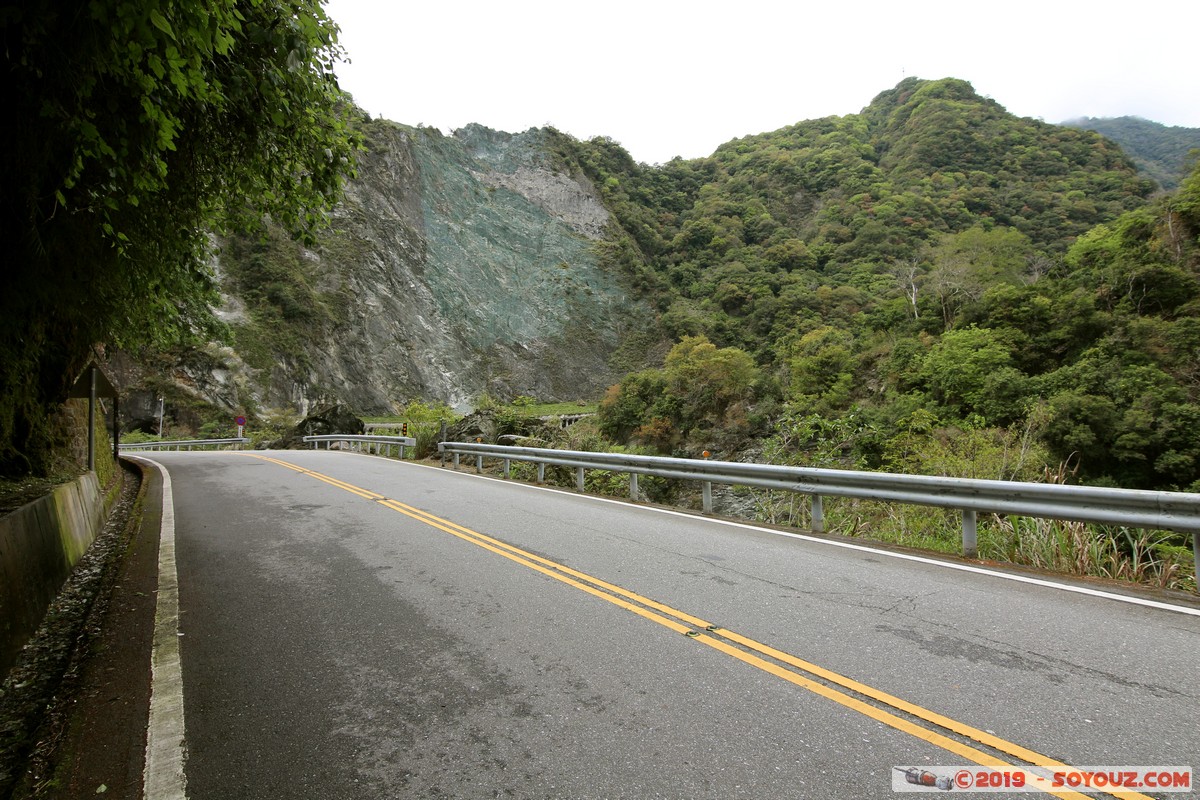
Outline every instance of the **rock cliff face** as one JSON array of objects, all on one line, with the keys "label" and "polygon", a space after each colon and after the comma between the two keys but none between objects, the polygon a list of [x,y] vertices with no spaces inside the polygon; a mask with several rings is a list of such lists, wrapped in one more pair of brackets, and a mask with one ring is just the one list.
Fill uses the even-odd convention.
[{"label": "rock cliff face", "polygon": [[[548,400],[592,397],[619,378],[607,362],[627,331],[644,327],[651,312],[632,298],[621,278],[599,267],[593,246],[603,238],[610,216],[588,181],[558,172],[548,159],[541,130],[512,135],[472,126],[448,136],[376,120],[365,127],[367,149],[327,232],[312,250],[277,242],[270,247],[291,251],[292,289],[301,285],[322,319],[296,327],[297,337],[274,337],[264,326],[292,324],[287,316],[264,314],[263,297],[240,296],[258,268],[246,258],[279,258],[247,247],[224,247],[218,266],[227,297],[221,314],[234,330],[234,355],[214,352],[214,362],[201,378],[189,370],[192,385],[221,406],[291,407],[305,413],[317,401],[338,401],[364,413],[385,413],[413,399],[437,400],[462,408],[485,391],[497,396],[525,394]],[[251,340],[267,343],[254,359],[243,348]]]}]

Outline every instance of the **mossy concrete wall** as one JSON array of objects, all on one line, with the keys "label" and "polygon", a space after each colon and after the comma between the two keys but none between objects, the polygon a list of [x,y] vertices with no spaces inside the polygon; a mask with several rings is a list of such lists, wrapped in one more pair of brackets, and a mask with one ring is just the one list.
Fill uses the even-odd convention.
[{"label": "mossy concrete wall", "polygon": [[15,662],[22,647],[39,627],[48,608],[74,567],[101,530],[105,520],[104,501],[95,472],[90,472],[73,482],[59,487],[50,494],[0,518],[0,676],[6,674]]}]

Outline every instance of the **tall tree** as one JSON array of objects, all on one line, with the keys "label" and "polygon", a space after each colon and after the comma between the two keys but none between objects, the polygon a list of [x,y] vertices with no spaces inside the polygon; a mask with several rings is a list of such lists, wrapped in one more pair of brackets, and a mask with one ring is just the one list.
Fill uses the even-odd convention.
[{"label": "tall tree", "polygon": [[932,252],[934,267],[929,276],[928,281],[943,310],[943,320],[947,330],[953,326],[957,313],[964,303],[978,300],[988,286],[1001,282],[1015,282],[1032,253],[1029,240],[1017,230],[1009,228],[997,228],[989,230],[976,226],[960,233],[944,235]]},{"label": "tall tree", "polygon": [[123,345],[176,339],[206,324],[213,287],[208,265],[210,234],[223,229],[247,229],[267,215],[297,237],[310,235],[339,194],[342,178],[350,172],[356,142],[347,125],[352,106],[339,90],[332,70],[338,56],[337,29],[318,0],[12,0],[0,4],[5,80],[0,83],[0,100],[8,119],[0,129],[0,223],[7,249],[0,306],[0,473],[14,474],[45,469],[47,410],[64,397],[68,385],[97,342]]}]

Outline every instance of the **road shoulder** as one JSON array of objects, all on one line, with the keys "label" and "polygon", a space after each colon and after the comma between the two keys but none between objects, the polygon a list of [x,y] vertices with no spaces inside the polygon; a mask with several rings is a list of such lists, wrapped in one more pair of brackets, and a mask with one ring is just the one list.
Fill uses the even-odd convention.
[{"label": "road shoulder", "polygon": [[106,591],[102,590],[90,612],[70,668],[37,734],[36,748],[14,793],[13,800],[52,800],[96,796],[134,800],[141,798],[150,689],[150,656],[155,617],[162,480],[156,468],[142,468],[142,486],[125,522],[124,547],[118,546]]}]

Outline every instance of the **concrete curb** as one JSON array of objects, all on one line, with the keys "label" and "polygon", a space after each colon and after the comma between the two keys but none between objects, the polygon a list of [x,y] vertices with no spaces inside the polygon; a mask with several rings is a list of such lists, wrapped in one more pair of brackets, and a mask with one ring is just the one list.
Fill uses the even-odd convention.
[{"label": "concrete curb", "polygon": [[154,468],[157,474],[151,481],[147,495],[161,498],[158,564],[158,589],[151,661],[151,690],[143,783],[145,800],[186,800],[186,750],[182,675],[179,645],[179,609],[177,572],[175,560],[175,536],[173,490],[169,472],[158,462],[143,457],[136,460]]}]

